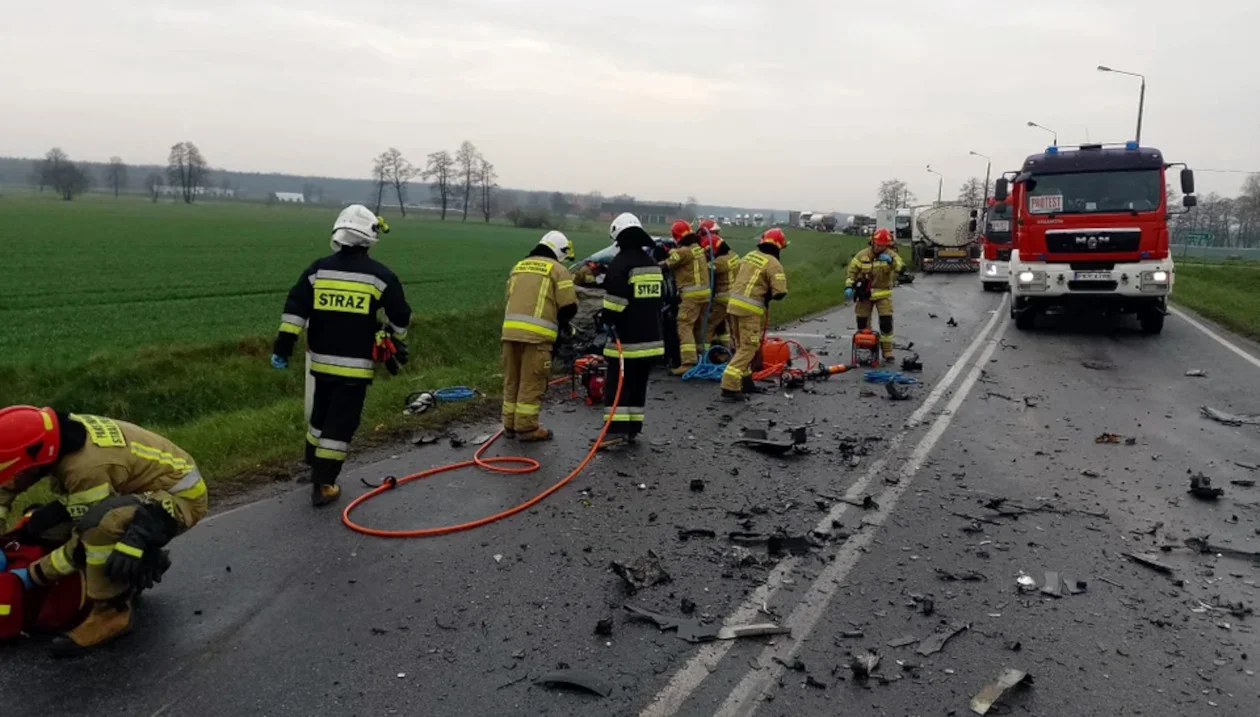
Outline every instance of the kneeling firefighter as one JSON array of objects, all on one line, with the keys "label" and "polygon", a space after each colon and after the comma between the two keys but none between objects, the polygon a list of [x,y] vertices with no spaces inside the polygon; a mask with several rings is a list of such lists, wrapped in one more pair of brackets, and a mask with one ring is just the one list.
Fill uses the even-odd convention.
[{"label": "kneeling firefighter", "polygon": [[[306,463],[312,467],[312,505],[327,505],[341,496],[337,480],[346,459],[350,443],[359,425],[368,387],[373,383],[376,362],[383,362],[393,374],[408,358],[405,338],[412,314],[402,284],[392,270],[368,256],[367,252],[389,228],[382,219],[362,205],[350,205],[335,220],[330,244],[334,253],[310,264],[290,291],[285,304],[271,362],[278,369],[286,368],[302,329],[306,329],[311,376],[314,382],[313,399],[308,407],[308,431],[306,439]],[[377,316],[383,311],[384,324]]]},{"label": "kneeling firefighter", "polygon": [[869,247],[861,250],[853,258],[847,268],[845,299],[855,302],[855,312],[858,330],[868,329],[873,309],[878,311],[881,350],[885,361],[892,361],[894,357],[894,335],[892,289],[897,276],[905,270],[904,262],[895,250],[892,235],[889,230],[880,228],[873,235]]},{"label": "kneeling firefighter", "polygon": [[609,232],[619,251],[608,266],[604,281],[605,295],[602,309],[597,316],[597,322],[610,329],[610,342],[605,346],[606,374],[605,407],[610,410],[618,385],[619,370],[618,349],[613,337],[620,339],[625,373],[619,404],[613,413],[605,413],[605,421],[612,421],[601,448],[632,442],[642,430],[645,417],[647,388],[651,368],[663,358],[665,351],[662,338],[660,316],[664,292],[664,274],[649,253],[655,244],[635,215],[625,212],[613,220]]},{"label": "kneeling firefighter", "polygon": [[751,366],[759,348],[769,301],[786,298],[788,290],[785,270],[780,260],[780,253],[788,244],[785,234],[777,227],[764,232],[756,249],[743,257],[740,262],[729,300],[729,308],[734,354],[723,373],[721,382],[722,396],[728,399],[739,398],[741,394],[755,393],[756,389],[752,376]]},{"label": "kneeling firefighter", "polygon": [[173,538],[192,527],[205,515],[208,505],[207,487],[191,456],[169,440],[130,423],[97,416],[68,414],[45,408],[14,406],[0,409],[0,521],[6,517],[17,496],[45,477],[58,500],[34,511],[23,526],[23,542],[60,545],[28,568],[15,571],[28,590],[45,587],[82,571],[90,609],[84,621],[52,642],[56,654],[71,655],[100,646],[128,632],[132,625],[132,600],[139,591],[152,587],[171,565],[164,547]]},{"label": "kneeling firefighter", "polygon": [[671,269],[680,300],[677,318],[677,327],[681,365],[671,372],[675,375],[682,376],[698,363],[698,342],[704,339],[699,333],[711,296],[709,266],[705,249],[699,245],[699,236],[691,231],[690,225],[680,220],[673,224],[671,232],[678,245],[669,252],[661,266]]},{"label": "kneeling firefighter", "polygon": [[573,261],[574,255],[572,244],[562,232],[549,231],[527,256],[513,267],[506,285],[506,310],[502,328],[502,364],[504,376],[502,422],[505,436],[528,442],[551,439],[553,432],[540,426],[541,403],[550,378],[553,346],[559,337],[570,335],[570,322],[577,312],[578,306],[573,277],[560,261]]},{"label": "kneeling firefighter", "polygon": [[709,231],[709,236],[701,239],[701,246],[707,250],[712,258],[714,276],[713,299],[709,312],[706,346],[719,345],[730,347],[731,343],[731,336],[728,319],[730,291],[738,269],[739,257],[721,237],[721,227],[715,224]]}]

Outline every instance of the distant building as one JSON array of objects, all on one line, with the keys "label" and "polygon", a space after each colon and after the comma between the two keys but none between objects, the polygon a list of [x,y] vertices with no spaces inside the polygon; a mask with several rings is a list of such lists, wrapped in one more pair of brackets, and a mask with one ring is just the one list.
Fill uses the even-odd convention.
[{"label": "distant building", "polygon": [[[195,186],[191,188],[191,196],[197,197],[231,198],[235,197],[235,190],[213,187]],[[179,197],[183,196],[183,188],[179,186],[169,185],[155,185],[154,190],[161,196]]]},{"label": "distant building", "polygon": [[636,215],[644,225],[666,225],[678,219],[684,219],[682,204],[657,204],[623,201],[601,203],[600,220],[609,221],[622,213],[628,212]]},{"label": "distant building", "polygon": [[271,196],[274,202],[283,203],[297,203],[301,204],[305,203],[305,194],[298,192],[273,192]]}]

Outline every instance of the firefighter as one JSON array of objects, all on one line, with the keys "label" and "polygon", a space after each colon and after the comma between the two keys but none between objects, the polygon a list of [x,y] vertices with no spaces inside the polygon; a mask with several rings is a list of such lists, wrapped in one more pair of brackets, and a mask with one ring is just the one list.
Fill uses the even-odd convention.
[{"label": "firefighter", "polygon": [[731,346],[731,336],[727,318],[730,290],[738,269],[739,257],[720,236],[721,228],[715,224],[710,230],[710,237],[701,239],[701,244],[708,250],[714,265],[714,273],[713,302],[710,308],[706,344],[710,346],[719,344],[727,347]]},{"label": "firefighter", "polygon": [[610,337],[621,340],[621,353],[612,339],[605,347],[606,369],[605,407],[609,410],[617,390],[620,373],[619,356],[624,358],[624,375],[619,403],[614,413],[605,413],[605,421],[612,420],[608,432],[600,447],[605,448],[633,442],[642,429],[645,416],[648,380],[651,369],[664,355],[660,316],[664,293],[664,273],[649,254],[655,243],[634,214],[624,213],[612,221],[609,232],[619,251],[608,266],[604,282],[605,294],[602,311],[596,316],[600,324],[609,328]]},{"label": "firefighter", "polygon": [[506,310],[502,328],[502,362],[504,378],[502,420],[505,436],[527,442],[549,440],[553,433],[539,424],[542,399],[550,377],[553,345],[559,337],[570,335],[570,322],[576,314],[578,305],[572,276],[560,261],[573,261],[574,253],[571,243],[563,233],[550,230],[527,256],[513,267],[506,285]]},{"label": "firefighter", "polygon": [[671,226],[671,233],[678,244],[661,264],[672,271],[680,302],[677,319],[677,329],[679,340],[680,366],[672,370],[673,375],[681,376],[696,365],[698,358],[697,342],[704,339],[698,335],[711,297],[709,265],[705,250],[699,244],[699,237],[686,221],[678,220]]},{"label": "firefighter", "polygon": [[0,409],[0,524],[19,495],[45,477],[58,500],[36,510],[23,528],[34,542],[59,545],[27,569],[14,571],[28,589],[44,587],[82,571],[89,611],[81,624],[53,641],[54,653],[73,656],[122,636],[132,627],[132,600],[137,593],[159,581],[171,564],[164,547],[173,538],[195,525],[208,511],[207,487],[192,457],[169,440],[130,423],[92,415],[67,414],[48,408],[14,406]]},{"label": "firefighter", "polygon": [[[385,362],[392,372],[407,361],[405,338],[412,314],[400,280],[389,268],[368,256],[369,250],[388,229],[383,219],[357,203],[344,209],[335,221],[330,243],[333,253],[310,264],[287,295],[270,363],[277,369],[286,369],[300,333],[306,329],[313,397],[309,407],[305,462],[312,467],[312,504],[319,507],[334,502],[341,495],[337,480],[346,459],[349,446],[360,422],[366,394],[373,380],[377,361]],[[377,315],[383,313],[384,324]]]},{"label": "firefighter", "polygon": [[756,249],[746,255],[740,260],[729,298],[729,308],[734,354],[723,373],[721,382],[722,396],[726,399],[739,399],[741,395],[757,392],[752,377],[751,365],[759,349],[769,301],[785,299],[788,290],[785,270],[780,260],[780,253],[788,244],[785,234],[777,227],[764,232]]},{"label": "firefighter", "polygon": [[905,270],[904,262],[896,251],[891,233],[888,229],[880,228],[874,232],[869,247],[857,252],[847,267],[845,299],[854,302],[858,330],[868,329],[873,309],[878,311],[879,319],[881,351],[885,362],[894,360],[894,350],[892,289],[897,276]]}]

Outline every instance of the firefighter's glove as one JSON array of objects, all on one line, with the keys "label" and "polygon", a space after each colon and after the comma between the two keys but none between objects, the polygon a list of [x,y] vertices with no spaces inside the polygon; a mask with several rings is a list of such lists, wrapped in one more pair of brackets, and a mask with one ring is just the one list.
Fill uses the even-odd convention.
[{"label": "firefighter's glove", "polygon": [[395,349],[394,359],[401,365],[406,365],[409,360],[409,349],[406,343],[401,338],[393,337],[392,339]]},{"label": "firefighter's glove", "polygon": [[377,331],[375,343],[373,347],[373,361],[379,363],[383,363],[391,375],[397,375],[400,369],[400,363],[397,357],[397,340],[386,330]]},{"label": "firefighter's glove", "polygon": [[877,260],[883,263],[892,264],[893,262],[893,258],[891,254],[885,253],[881,253],[877,258]]},{"label": "firefighter's glove", "polygon": [[846,287],[844,291],[844,296],[847,301],[852,301],[855,296],[855,291],[853,287]]},{"label": "firefighter's glove", "polygon": [[[7,535],[21,544],[34,545],[40,545],[48,541],[43,539],[44,534],[57,527],[72,520],[64,505],[58,501],[28,509],[26,516],[21,520],[16,528]],[[0,566],[1,572],[4,566]]]},{"label": "firefighter's glove", "polygon": [[33,588],[34,586],[32,579],[27,568],[20,568],[11,571],[11,574],[17,576],[24,586],[24,589],[29,590]]},{"label": "firefighter's glove", "polygon": [[288,359],[277,354],[273,353],[270,358],[270,363],[273,368],[278,369],[287,369],[289,365]]},{"label": "firefighter's glove", "polygon": [[[131,523],[112,551],[105,565],[106,575],[113,580],[125,583],[139,589],[147,586],[151,587],[154,580],[153,574],[162,561],[155,555],[148,553],[158,553],[171,537],[173,519],[166,515],[164,520],[157,517],[154,512],[162,508],[151,509],[147,506],[141,506],[135,513]],[[169,558],[165,563],[169,568]]]}]

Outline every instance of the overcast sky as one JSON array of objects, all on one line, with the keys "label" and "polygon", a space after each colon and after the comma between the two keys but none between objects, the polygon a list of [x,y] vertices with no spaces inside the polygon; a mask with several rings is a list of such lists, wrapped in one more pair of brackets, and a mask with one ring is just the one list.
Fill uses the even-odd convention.
[{"label": "overcast sky", "polygon": [[[867,3],[803,0],[258,0],[12,2],[0,20],[0,155],[37,156],[56,144],[78,159],[163,163],[170,144],[191,139],[215,167],[352,177],[367,176],[373,154],[394,145],[419,164],[426,153],[472,140],[495,165],[505,186],[681,200],[691,194],[706,203],[820,210],[868,211],[880,178],[902,177],[922,199],[935,199],[937,179],[924,170],[929,162],[943,173],[948,199],[968,175],[983,175],[985,164],[968,150],[992,155],[997,173],[1045,146],[1051,135],[1025,126],[1029,119],[1058,130],[1060,142],[1122,141],[1133,137],[1139,80],[1094,70],[1101,63],[1149,77],[1143,141],[1196,168],[1260,170],[1260,2],[1253,0],[1055,0],[1010,3],[990,0],[889,0]],[[1199,189],[1235,193],[1244,176],[1200,173]]]}]

